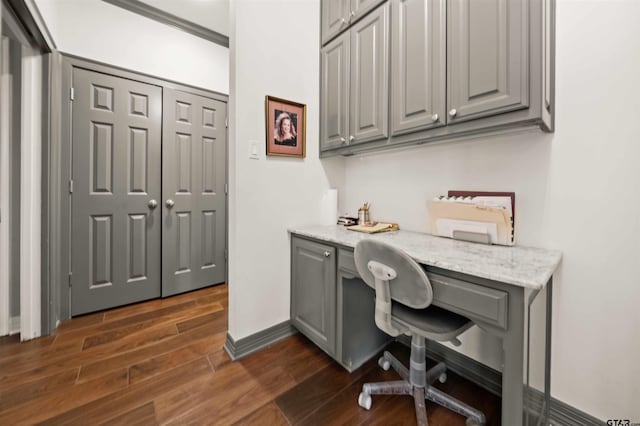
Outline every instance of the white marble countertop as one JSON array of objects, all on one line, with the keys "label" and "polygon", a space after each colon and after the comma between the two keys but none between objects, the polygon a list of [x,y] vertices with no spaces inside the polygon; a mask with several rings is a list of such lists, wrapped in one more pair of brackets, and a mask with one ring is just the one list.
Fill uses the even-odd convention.
[{"label": "white marble countertop", "polygon": [[561,251],[517,246],[511,247],[479,244],[402,230],[375,234],[368,234],[347,230],[342,226],[331,225],[327,226],[308,226],[292,227],[287,230],[291,233],[353,248],[362,239],[371,238],[383,241],[402,249],[419,263],[532,289],[542,289],[559,265],[562,255]]}]

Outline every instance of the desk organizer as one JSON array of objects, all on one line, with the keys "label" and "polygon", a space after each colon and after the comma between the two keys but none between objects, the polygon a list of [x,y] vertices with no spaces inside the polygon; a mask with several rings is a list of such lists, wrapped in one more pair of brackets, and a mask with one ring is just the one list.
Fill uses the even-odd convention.
[{"label": "desk organizer", "polygon": [[429,210],[432,234],[450,238],[487,244],[495,244],[509,246],[515,245],[514,218],[515,194],[511,193],[450,191],[448,196],[437,197],[429,203]]}]

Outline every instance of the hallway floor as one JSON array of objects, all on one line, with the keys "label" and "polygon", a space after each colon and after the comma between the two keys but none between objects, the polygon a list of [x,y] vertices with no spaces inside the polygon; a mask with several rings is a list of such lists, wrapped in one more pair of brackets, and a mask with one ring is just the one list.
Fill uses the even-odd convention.
[{"label": "hallway floor", "polygon": [[[79,317],[65,322],[52,335],[20,344],[17,336],[0,338],[0,424],[161,424],[249,424],[253,425],[366,424],[415,424],[412,398],[398,396],[374,396],[372,411],[366,411],[357,406],[357,397],[363,382],[398,379],[395,373],[381,371],[375,358],[351,375],[301,335],[292,336],[237,362],[231,362],[223,348],[227,330],[228,304],[227,285],[221,285],[165,299],[160,299]],[[449,381],[437,386],[484,411],[490,425],[500,425],[500,398],[449,372]],[[463,418],[428,402],[429,425],[465,425]],[[404,361],[408,359],[409,349],[394,343],[389,349]]]}]

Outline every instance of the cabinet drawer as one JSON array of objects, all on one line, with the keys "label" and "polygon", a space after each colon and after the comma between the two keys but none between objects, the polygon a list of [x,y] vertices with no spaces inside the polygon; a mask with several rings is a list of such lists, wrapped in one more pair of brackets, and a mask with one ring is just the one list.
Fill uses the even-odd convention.
[{"label": "cabinet drawer", "polygon": [[433,273],[427,273],[432,285],[434,298],[433,304],[454,312],[470,317],[470,319],[475,319],[506,329],[507,327],[507,311],[508,293],[506,292]]},{"label": "cabinet drawer", "polygon": [[353,251],[341,249],[339,249],[338,256],[338,269],[354,274],[355,277],[360,277],[355,266],[354,254]]}]

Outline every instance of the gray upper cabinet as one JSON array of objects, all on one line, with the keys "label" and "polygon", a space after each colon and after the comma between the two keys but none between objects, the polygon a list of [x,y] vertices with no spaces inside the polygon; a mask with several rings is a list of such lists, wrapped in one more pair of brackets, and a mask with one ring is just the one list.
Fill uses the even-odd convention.
[{"label": "gray upper cabinet", "polygon": [[352,23],[356,21],[365,15],[376,7],[385,0],[350,0],[350,7],[349,16]]},{"label": "gray upper cabinet", "polygon": [[347,28],[350,11],[350,0],[323,0],[321,6],[321,24],[322,44],[326,43],[342,31]]},{"label": "gray upper cabinet", "polygon": [[322,75],[320,100],[321,108],[321,118],[320,131],[321,149],[325,150],[341,146],[346,143],[349,132],[349,49],[350,44],[349,33],[344,33],[323,48],[321,52]]},{"label": "gray upper cabinet", "polygon": [[322,0],[321,5],[321,37],[323,46],[334,37],[364,16],[385,0]]},{"label": "gray upper cabinet", "polygon": [[446,121],[446,33],[445,21],[446,17],[445,0],[426,1],[422,0],[392,0],[391,47],[391,121],[391,135],[394,136],[445,125]]},{"label": "gray upper cabinet", "polygon": [[321,96],[320,143],[322,151],[388,138],[389,108],[389,50],[388,46],[389,34],[389,8],[387,4],[368,15],[332,41],[321,50]]},{"label": "gray upper cabinet", "polygon": [[350,86],[350,114],[349,125],[350,129],[349,144],[356,144],[388,137],[388,107],[389,91],[388,87],[389,65],[388,33],[389,23],[389,5],[385,4],[353,26],[350,31]]},{"label": "gray upper cabinet", "polygon": [[448,119],[450,123],[501,113],[528,107],[529,98],[528,59],[529,34],[528,15],[529,0],[448,0],[447,40],[448,44]]},{"label": "gray upper cabinet", "polygon": [[322,49],[321,81],[320,148],[321,156],[346,155],[490,133],[506,132],[512,129],[538,127],[551,133],[555,124],[555,57],[555,0],[373,0],[321,0],[323,37],[329,28],[330,10],[350,4],[345,23]]},{"label": "gray upper cabinet", "polygon": [[336,328],[335,324],[336,312],[336,247],[316,242],[293,237],[292,241],[291,278],[291,323],[301,332],[331,356],[335,356],[336,346]]}]

